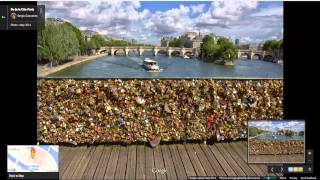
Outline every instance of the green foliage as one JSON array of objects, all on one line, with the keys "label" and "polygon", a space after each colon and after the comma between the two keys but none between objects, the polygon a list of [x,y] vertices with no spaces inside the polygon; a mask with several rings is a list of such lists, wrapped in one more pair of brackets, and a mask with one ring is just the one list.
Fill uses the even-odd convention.
[{"label": "green foliage", "polygon": [[91,43],[93,43],[95,48],[99,48],[103,46],[106,46],[107,43],[105,39],[100,35],[93,35],[90,40]]},{"label": "green foliage", "polygon": [[253,137],[259,134],[260,134],[259,131],[259,129],[255,127],[249,127],[249,137]]},{"label": "green foliage", "polygon": [[38,46],[37,57],[38,61],[44,61],[42,60],[58,63],[65,61],[68,57],[75,55],[79,53],[79,42],[76,35],[73,30],[69,25],[65,23],[61,24],[48,23],[42,31],[38,32],[37,41],[38,39]]},{"label": "green foliage", "polygon": [[203,43],[201,44],[201,48],[202,52],[206,57],[217,56],[217,54],[219,50],[219,48],[220,48],[218,44],[216,44],[213,37],[209,35],[206,35],[203,39]]},{"label": "green foliage", "polygon": [[219,52],[218,54],[222,56],[220,57],[224,60],[228,60],[230,61],[236,59],[237,53],[237,47],[231,42],[226,38],[222,37],[218,39],[217,43],[219,47]]},{"label": "green foliage", "polygon": [[267,40],[263,45],[263,50],[268,51],[273,51],[279,49],[281,47],[282,47],[283,42],[281,41],[283,40]]},{"label": "green foliage", "polygon": [[84,43],[86,43],[84,39],[84,37],[82,33],[78,28],[74,26],[70,23],[69,22],[65,22],[65,25],[70,27],[74,33],[75,33],[79,43],[79,46],[81,54],[85,53],[86,49],[86,44]]},{"label": "green foliage", "polygon": [[172,47],[185,47],[187,43],[187,40],[185,38],[179,37],[181,38],[175,38],[169,42],[169,46]]},{"label": "green foliage", "polygon": [[202,56],[206,58],[209,57],[213,59],[214,60],[220,59],[224,60],[233,61],[235,58],[236,60],[237,52],[237,47],[231,42],[226,38],[222,37],[220,37],[216,43],[214,39],[211,35],[207,35],[203,38],[203,42],[201,46],[201,52]]},{"label": "green foliage", "polygon": [[290,130],[285,130],[284,133],[286,136],[292,137],[294,134],[294,132]]},{"label": "green foliage", "polygon": [[129,46],[132,44],[124,40],[115,40],[111,39],[105,42],[107,43],[104,45],[109,46]]}]

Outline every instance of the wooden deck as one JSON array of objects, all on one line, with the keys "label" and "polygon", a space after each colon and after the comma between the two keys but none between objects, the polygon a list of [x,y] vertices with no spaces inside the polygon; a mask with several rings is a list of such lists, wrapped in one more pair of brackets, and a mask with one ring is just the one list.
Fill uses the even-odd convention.
[{"label": "wooden deck", "polygon": [[213,145],[199,144],[187,144],[161,145],[153,149],[147,146],[139,145],[134,145],[122,146],[118,145],[98,146],[60,147],[60,178],[65,180],[74,179],[82,179],[86,180],[93,179],[186,179],[190,176],[272,176],[276,174],[268,174],[266,164],[247,164],[247,142],[234,142],[232,143],[218,143]]}]

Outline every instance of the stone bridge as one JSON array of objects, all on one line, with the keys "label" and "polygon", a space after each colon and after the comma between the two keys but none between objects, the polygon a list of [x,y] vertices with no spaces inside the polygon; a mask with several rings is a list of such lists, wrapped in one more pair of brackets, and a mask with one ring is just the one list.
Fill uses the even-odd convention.
[{"label": "stone bridge", "polygon": [[[137,52],[138,56],[142,56],[145,51],[152,52],[154,56],[156,56],[161,52],[167,55],[167,56],[171,56],[174,52],[175,53],[179,54],[179,56],[189,55],[197,57],[199,56],[200,50],[199,48],[190,48],[170,47],[146,46],[114,46],[112,47],[102,47],[97,50],[96,53],[100,54],[101,53],[107,53],[112,56],[117,54],[117,52],[121,52],[127,56],[129,55],[129,52]],[[247,59],[253,59],[254,56],[258,56],[260,60],[264,59],[268,57],[273,58],[272,54],[265,51],[250,49],[246,50],[240,49],[237,53],[237,59],[244,55],[247,56]]]},{"label": "stone bridge", "polygon": [[113,56],[114,55],[116,55],[118,51],[122,51],[127,57],[129,53],[130,52],[137,52],[139,56],[142,56],[144,51],[151,51],[155,57],[160,52],[165,53],[167,56],[171,56],[174,52],[175,53],[179,54],[179,56],[183,56],[187,54],[187,55],[198,56],[200,50],[197,48],[189,48],[169,47],[160,47],[156,46],[152,47],[144,46],[127,46],[125,47],[101,47],[97,52],[98,54],[103,53],[107,53]]},{"label": "stone bridge", "polygon": [[243,50],[239,49],[237,55],[237,59],[238,59],[242,56],[244,55],[247,56],[247,59],[251,59],[255,56],[259,56],[257,57],[261,60],[267,58],[267,57],[272,58],[273,58],[273,55],[270,53],[266,51],[256,50],[251,49],[245,50]]}]

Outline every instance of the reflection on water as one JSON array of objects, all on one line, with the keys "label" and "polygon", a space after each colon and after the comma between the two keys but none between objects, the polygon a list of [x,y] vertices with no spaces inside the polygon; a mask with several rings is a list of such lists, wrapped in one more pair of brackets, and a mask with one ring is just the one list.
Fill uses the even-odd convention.
[{"label": "reflection on water", "polygon": [[[67,76],[78,77],[95,77],[118,78],[160,78],[164,77],[169,78],[207,77],[220,78],[229,77],[244,78],[248,78],[252,77],[257,78],[283,78],[283,67],[277,64],[258,60],[235,60],[235,67],[229,67],[212,63],[200,61],[196,59],[183,59],[180,57],[168,57],[164,55],[153,56],[151,55],[145,55],[141,57],[130,53],[129,56],[107,56],[94,60],[82,63],[65,69],[53,74],[49,75],[51,77],[63,77]],[[147,57],[156,60],[162,70],[161,72],[147,72],[142,66],[143,59]]]},{"label": "reflection on water", "polygon": [[280,135],[265,134],[255,137],[255,139],[260,140],[304,140],[304,136],[300,136],[294,135],[292,136]]}]

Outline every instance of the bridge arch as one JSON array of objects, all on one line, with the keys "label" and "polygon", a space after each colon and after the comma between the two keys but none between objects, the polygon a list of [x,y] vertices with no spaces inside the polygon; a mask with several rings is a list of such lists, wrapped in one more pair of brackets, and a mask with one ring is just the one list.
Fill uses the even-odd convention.
[{"label": "bridge arch", "polygon": [[254,57],[258,57],[259,61],[260,60],[262,59],[262,55],[258,53],[254,53],[252,57],[252,59],[258,59]]},{"label": "bridge arch", "polygon": [[243,59],[242,55],[243,56],[246,56],[246,59],[250,59],[251,57],[250,58],[250,53],[248,52],[241,52],[239,59]]},{"label": "bridge arch", "polygon": [[153,55],[154,51],[153,49],[144,49],[141,55],[143,56],[148,55]]},{"label": "bridge arch", "polygon": [[264,56],[263,59],[264,60],[269,61],[273,61],[274,59],[274,57],[272,55],[268,54]]},{"label": "bridge arch", "polygon": [[159,49],[161,50],[158,50],[157,54],[160,55],[167,55],[167,51],[163,49]]},{"label": "bridge arch", "polygon": [[115,49],[114,51],[114,55],[119,55],[121,51],[121,55],[122,54],[126,55],[126,53],[124,49],[125,48],[118,48],[120,49]]},{"label": "bridge arch", "polygon": [[184,55],[194,55],[194,53],[192,51],[188,50],[186,51],[185,51]]},{"label": "bridge arch", "polygon": [[181,54],[180,50],[172,50],[171,55],[172,56],[181,56]]},{"label": "bridge arch", "polygon": [[134,56],[138,56],[139,55],[139,51],[136,49],[129,49],[128,52],[129,57],[130,55]]}]

